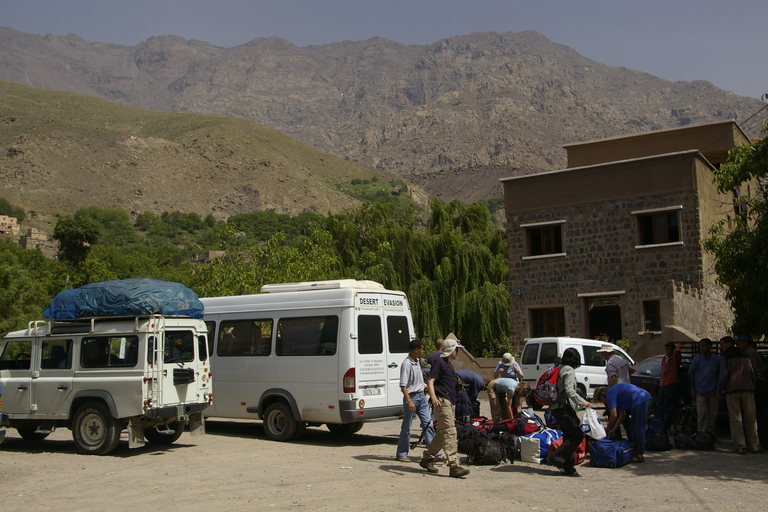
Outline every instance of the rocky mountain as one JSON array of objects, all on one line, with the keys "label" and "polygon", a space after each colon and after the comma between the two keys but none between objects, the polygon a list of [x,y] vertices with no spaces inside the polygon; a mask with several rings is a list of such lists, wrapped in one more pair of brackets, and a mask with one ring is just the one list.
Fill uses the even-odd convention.
[{"label": "rocky mountain", "polygon": [[211,213],[219,219],[233,214],[269,210],[292,214],[310,211],[324,214],[359,205],[360,201],[350,196],[353,180],[376,184],[376,188],[407,190],[409,196],[424,207],[429,195],[417,186],[405,184],[399,176],[333,156],[244,117],[205,114],[162,112],[120,105],[90,96],[51,91],[0,81],[0,196],[36,216],[70,214],[78,209],[94,205],[106,208],[120,208],[135,215],[147,211],[157,214],[167,211],[196,212],[203,216]]},{"label": "rocky mountain", "polygon": [[432,194],[447,200],[458,198],[466,201],[501,196],[500,177],[557,169],[566,166],[562,145],[586,140],[728,119],[744,120],[764,105],[760,100],[736,96],[707,82],[669,82],[642,72],[602,65],[535,32],[477,33],[444,39],[431,45],[405,46],[382,38],[301,48],[277,37],[257,39],[232,49],[172,36],[154,37],[133,47],[87,42],[74,35],[41,37],[0,28],[0,79],[42,88],[64,90],[156,110],[223,114],[250,118],[331,154],[414,180]]}]

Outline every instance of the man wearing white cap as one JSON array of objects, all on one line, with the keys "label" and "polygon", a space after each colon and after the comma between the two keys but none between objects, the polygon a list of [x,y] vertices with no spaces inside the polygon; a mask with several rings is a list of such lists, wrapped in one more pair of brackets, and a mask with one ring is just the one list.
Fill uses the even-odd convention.
[{"label": "man wearing white cap", "polygon": [[598,351],[606,362],[605,371],[607,375],[608,388],[619,382],[630,384],[630,375],[636,371],[635,367],[630,364],[628,360],[619,355],[611,344],[603,344]]},{"label": "man wearing white cap", "polygon": [[457,358],[457,347],[461,346],[459,341],[454,334],[450,333],[444,340],[440,358],[431,367],[427,385],[438,423],[437,433],[420,462],[420,466],[431,473],[438,473],[435,463],[438,452],[442,449],[450,469],[449,473],[451,477],[460,478],[469,474],[469,470],[458,465],[456,428],[455,427],[455,405],[458,401],[457,376],[451,362]]}]

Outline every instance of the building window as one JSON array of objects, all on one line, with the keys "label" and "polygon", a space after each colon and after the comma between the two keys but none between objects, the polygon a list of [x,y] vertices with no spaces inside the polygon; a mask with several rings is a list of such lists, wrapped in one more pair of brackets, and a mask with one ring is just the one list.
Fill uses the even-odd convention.
[{"label": "building window", "polygon": [[553,255],[563,255],[563,231],[562,227],[565,221],[529,224],[521,224],[521,228],[525,230],[525,241],[526,247],[525,256],[530,257]]},{"label": "building window", "polygon": [[531,309],[531,315],[532,337],[561,336],[565,335],[565,321],[564,308],[553,308]]},{"label": "building window", "polygon": [[646,331],[661,331],[660,306],[660,301],[656,300],[652,300],[650,301],[643,301],[643,308],[644,330]]},{"label": "building window", "polygon": [[631,213],[637,215],[638,235],[639,245],[643,246],[681,243],[680,214],[681,206],[656,210],[636,211]]}]

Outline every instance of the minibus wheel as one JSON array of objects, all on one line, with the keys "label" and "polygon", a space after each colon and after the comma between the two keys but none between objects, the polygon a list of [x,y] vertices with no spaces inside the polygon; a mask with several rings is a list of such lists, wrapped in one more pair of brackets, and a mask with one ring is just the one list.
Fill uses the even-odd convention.
[{"label": "minibus wheel", "polygon": [[304,430],[306,424],[300,422],[295,419],[288,405],[281,402],[277,402],[268,406],[265,412],[263,422],[265,433],[269,439],[277,441],[288,441],[294,438]]},{"label": "minibus wheel", "polygon": [[363,422],[353,422],[355,423],[342,424],[338,424],[330,423],[326,424],[329,431],[334,435],[351,435],[359,431],[363,427]]}]

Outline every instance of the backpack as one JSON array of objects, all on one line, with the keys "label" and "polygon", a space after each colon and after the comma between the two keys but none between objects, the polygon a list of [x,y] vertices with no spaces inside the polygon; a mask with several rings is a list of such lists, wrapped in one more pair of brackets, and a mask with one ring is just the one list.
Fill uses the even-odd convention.
[{"label": "backpack", "polygon": [[661,418],[652,418],[649,422],[646,431],[646,449],[650,451],[663,451],[670,450],[671,446],[666,434],[666,430],[662,421]]},{"label": "backpack", "polygon": [[557,390],[557,383],[559,376],[561,365],[556,365],[545,371],[540,377],[532,394],[536,401],[543,405],[552,405],[563,401],[563,398]]},{"label": "backpack", "polygon": [[471,465],[498,465],[503,461],[507,460],[507,450],[499,435],[488,432],[477,436],[473,440],[472,447],[468,454],[467,463]]},{"label": "backpack", "polygon": [[457,439],[457,451],[466,454],[470,454],[473,448],[475,441],[475,439],[481,435],[480,430],[472,424],[465,424],[458,422],[456,423]]},{"label": "backpack", "polygon": [[715,440],[714,436],[710,432],[704,431],[700,431],[693,436],[694,440],[694,446],[696,450],[714,450],[715,448],[714,440]]}]

